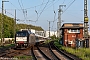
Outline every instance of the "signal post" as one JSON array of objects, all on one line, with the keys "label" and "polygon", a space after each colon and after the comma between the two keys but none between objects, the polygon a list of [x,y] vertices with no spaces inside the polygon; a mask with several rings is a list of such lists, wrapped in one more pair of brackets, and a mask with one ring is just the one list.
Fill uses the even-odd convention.
[{"label": "signal post", "polygon": [[89,41],[88,30],[89,26],[88,28],[88,19],[89,21],[88,17],[88,13],[87,10],[88,12],[87,5],[87,0],[84,0],[84,37],[85,43],[85,47],[89,47]]}]

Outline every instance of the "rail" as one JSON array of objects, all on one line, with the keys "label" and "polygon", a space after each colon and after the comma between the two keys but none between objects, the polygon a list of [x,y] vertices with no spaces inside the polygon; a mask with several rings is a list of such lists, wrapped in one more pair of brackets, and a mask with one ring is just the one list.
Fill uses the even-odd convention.
[{"label": "rail", "polygon": [[33,50],[33,48],[31,48],[31,53],[33,57],[34,60],[37,60],[37,58],[34,53]]},{"label": "rail", "polygon": [[37,47],[37,48],[42,55],[48,60],[52,60],[48,57],[40,50],[38,46]]},{"label": "rail", "polygon": [[55,49],[61,54],[62,54],[66,57],[71,60],[83,60],[73,55],[63,51],[59,49],[54,45],[54,41],[53,40],[52,44]]}]

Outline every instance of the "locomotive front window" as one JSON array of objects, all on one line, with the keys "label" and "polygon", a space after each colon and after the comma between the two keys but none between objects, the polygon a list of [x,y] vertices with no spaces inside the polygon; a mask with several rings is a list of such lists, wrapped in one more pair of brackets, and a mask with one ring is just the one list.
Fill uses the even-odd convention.
[{"label": "locomotive front window", "polygon": [[18,37],[23,37],[27,36],[27,32],[19,32],[15,35]]}]

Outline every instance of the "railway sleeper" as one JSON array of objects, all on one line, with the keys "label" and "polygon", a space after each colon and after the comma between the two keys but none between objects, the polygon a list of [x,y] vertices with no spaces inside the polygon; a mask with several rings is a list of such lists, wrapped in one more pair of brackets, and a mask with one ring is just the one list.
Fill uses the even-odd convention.
[{"label": "railway sleeper", "polygon": [[2,53],[1,55],[0,53],[0,57],[2,57],[6,55],[6,53]]}]

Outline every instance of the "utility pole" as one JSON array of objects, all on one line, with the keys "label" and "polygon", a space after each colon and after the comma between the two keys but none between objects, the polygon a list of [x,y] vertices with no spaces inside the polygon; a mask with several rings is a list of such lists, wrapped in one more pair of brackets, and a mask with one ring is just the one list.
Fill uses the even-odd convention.
[{"label": "utility pole", "polygon": [[62,11],[63,13],[62,7],[66,7],[66,5],[59,5],[58,16],[57,28],[57,37],[60,37],[61,33],[59,29],[61,28],[61,17]]},{"label": "utility pole", "polygon": [[2,1],[2,12],[1,23],[1,45],[3,45],[3,38],[2,40],[3,36],[3,0]]},{"label": "utility pole", "polygon": [[50,37],[50,20],[49,22],[49,39]]},{"label": "utility pole", "polygon": [[48,21],[49,23],[49,39],[50,37],[50,22],[54,22],[52,21]]},{"label": "utility pole", "polygon": [[[84,37],[85,41],[86,41],[89,40],[88,35],[88,15],[87,12],[88,14],[87,10],[88,12],[87,7],[87,0],[84,0]],[[85,43],[85,48],[87,46],[86,42]],[[88,41],[88,42],[89,42],[89,41]]]},{"label": "utility pole", "polygon": [[14,39],[15,39],[16,27],[16,8],[15,10],[15,14],[14,25]]},{"label": "utility pole", "polygon": [[5,45],[3,44],[4,42],[4,2],[10,2],[8,1],[4,1],[2,0],[2,14],[1,25],[1,42],[3,47]]}]

